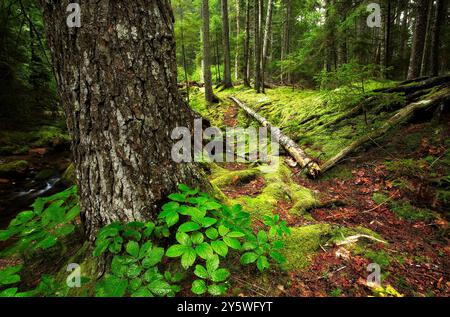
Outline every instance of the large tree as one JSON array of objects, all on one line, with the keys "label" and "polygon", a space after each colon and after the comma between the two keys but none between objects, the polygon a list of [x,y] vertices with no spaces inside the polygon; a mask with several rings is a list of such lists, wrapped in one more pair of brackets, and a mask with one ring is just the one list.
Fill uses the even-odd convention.
[{"label": "large tree", "polygon": [[209,0],[202,0],[202,18],[203,22],[202,27],[203,56],[203,76],[205,87],[205,97],[207,102],[211,103],[217,101],[217,97],[214,96],[212,85],[211,63],[210,46],[210,23]]},{"label": "large tree", "polygon": [[192,127],[193,114],[183,101],[177,89],[176,79],[177,75],[172,11],[169,0],[150,1],[146,0],[125,1],[89,0],[81,1],[81,28],[69,28],[66,24],[66,8],[71,0],[49,1],[41,0],[49,46],[52,52],[55,73],[67,120],[67,124],[72,138],[73,158],[76,164],[82,213],[89,238],[93,239],[97,230],[105,224],[116,221],[126,222],[153,219],[168,194],[174,191],[179,183],[198,185],[203,181],[196,166],[192,163],[176,164],[171,156],[172,141],[171,133],[175,127]]}]

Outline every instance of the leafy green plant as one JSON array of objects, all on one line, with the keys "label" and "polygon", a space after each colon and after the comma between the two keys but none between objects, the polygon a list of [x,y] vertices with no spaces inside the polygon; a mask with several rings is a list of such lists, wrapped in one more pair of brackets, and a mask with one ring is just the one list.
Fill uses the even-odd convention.
[{"label": "leafy green plant", "polygon": [[5,241],[14,238],[18,240],[12,246],[1,252],[1,255],[6,256],[18,252],[23,255],[37,251],[49,249],[54,246],[65,237],[73,233],[76,228],[76,219],[80,212],[77,195],[77,191],[76,187],[72,187],[64,191],[49,197],[42,198],[38,198],[32,206],[32,210],[22,212],[13,219],[6,230],[0,231],[0,241]]},{"label": "leafy green plant", "polygon": [[226,281],[230,275],[230,271],[224,268],[219,268],[220,261],[218,255],[214,255],[206,260],[206,267],[200,264],[196,265],[194,273],[196,276],[200,278],[193,281],[191,290],[194,294],[201,295],[207,292],[214,296],[219,296],[224,294],[227,290],[228,286],[222,282]]}]

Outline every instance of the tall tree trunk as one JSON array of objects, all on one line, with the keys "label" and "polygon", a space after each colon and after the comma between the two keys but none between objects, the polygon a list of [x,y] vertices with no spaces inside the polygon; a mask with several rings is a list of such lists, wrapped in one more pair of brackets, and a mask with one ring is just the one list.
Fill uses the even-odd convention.
[{"label": "tall tree trunk", "polygon": [[255,7],[254,10],[255,17],[254,26],[254,43],[255,65],[255,89],[259,94],[261,91],[261,56],[260,33],[260,23],[259,25],[260,17],[260,1],[262,0],[254,0]]},{"label": "tall tree trunk", "polygon": [[212,82],[211,66],[210,43],[210,24],[209,1],[207,0],[202,0],[202,11],[203,27],[202,31],[203,37],[203,73],[205,88],[205,97],[207,102],[211,103],[217,101],[217,99],[213,93]]},{"label": "tall tree trunk", "polygon": [[222,36],[224,56],[224,73],[223,84],[224,88],[229,88],[233,87],[232,83],[231,74],[231,63],[230,44],[230,40],[229,36],[230,30],[229,25],[228,2],[228,0],[221,0],[222,24]]},{"label": "tall tree trunk", "polygon": [[445,19],[445,13],[447,9],[448,0],[437,0],[435,16],[434,19],[431,32],[430,57],[430,72],[432,76],[439,76],[439,55],[441,40],[441,35],[442,27],[444,23]]},{"label": "tall tree trunk", "polygon": [[268,53],[270,36],[272,28],[272,20],[273,12],[274,0],[269,0],[267,10],[266,20],[265,24],[264,33],[263,45],[262,60],[262,73],[265,79],[266,75],[266,68],[268,60]]},{"label": "tall tree trunk", "polygon": [[240,0],[235,0],[236,2],[236,46],[235,51],[236,49],[235,56],[235,81],[239,80],[239,69],[240,69],[239,65],[239,61],[240,55],[239,56],[240,50],[240,43],[241,23],[241,13]]},{"label": "tall tree trunk", "polygon": [[[283,63],[287,58],[290,52],[290,41],[291,19],[291,14],[292,0],[283,0],[284,12],[283,31],[283,35],[281,51],[281,62]],[[289,84],[290,78],[289,73],[285,71],[284,67],[282,65],[281,70],[281,82],[288,82]]]},{"label": "tall tree trunk", "polygon": [[410,59],[409,68],[407,79],[413,79],[419,77],[421,72],[421,63],[424,49],[424,45],[426,33],[427,20],[428,14],[428,0],[418,0],[416,10],[416,20],[414,30],[413,42]]},{"label": "tall tree trunk", "polygon": [[250,0],[246,0],[246,28],[245,32],[244,49],[244,54],[243,73],[242,71],[244,78],[244,86],[249,87],[250,87],[249,71],[250,61],[249,63],[250,55]]},{"label": "tall tree trunk", "polygon": [[66,24],[66,7],[70,1],[51,1],[41,0],[48,42],[52,52],[56,79],[66,115],[67,124],[72,140],[73,157],[76,164],[82,215],[88,237],[92,240],[100,227],[115,221],[125,222],[154,219],[167,195],[174,191],[179,183],[198,185],[202,180],[196,166],[192,163],[176,164],[171,156],[172,142],[169,137],[175,127],[192,127],[193,114],[183,101],[177,89],[177,71],[172,9],[168,0],[154,1],[128,1],[86,0],[81,7],[82,28],[68,28]]},{"label": "tall tree trunk", "polygon": [[423,77],[427,75],[428,75],[429,71],[430,49],[431,41],[431,28],[433,19],[434,9],[434,2],[433,0],[429,0],[428,6],[428,13],[426,31],[423,53],[421,63],[421,71],[420,76]]},{"label": "tall tree trunk", "polygon": [[385,25],[385,33],[384,42],[385,40],[384,48],[385,52],[384,58],[383,65],[385,69],[384,72],[385,77],[389,77],[389,74],[387,70],[390,66],[391,58],[391,36],[392,30],[391,32],[392,26],[392,5],[391,0],[387,0],[387,9]]}]

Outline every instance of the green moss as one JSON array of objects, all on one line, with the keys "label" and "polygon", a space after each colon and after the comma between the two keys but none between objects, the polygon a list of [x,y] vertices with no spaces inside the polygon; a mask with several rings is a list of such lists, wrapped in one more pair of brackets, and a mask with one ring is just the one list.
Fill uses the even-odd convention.
[{"label": "green moss", "polygon": [[327,224],[317,224],[296,228],[291,228],[291,235],[286,237],[284,241],[285,245],[284,249],[282,251],[287,260],[286,269],[293,270],[301,270],[308,266],[313,257],[320,248],[320,246],[325,244],[329,240],[332,229],[331,225]]},{"label": "green moss", "polygon": [[406,202],[394,202],[390,205],[392,210],[400,219],[404,219],[410,221],[429,221],[435,219],[436,217],[435,213],[431,210],[418,208],[413,206]]},{"label": "green moss", "polygon": [[56,175],[57,173],[57,171],[53,169],[45,169],[41,171],[35,176],[36,180],[47,180],[51,178],[51,177]]},{"label": "green moss", "polygon": [[76,175],[75,166],[72,162],[67,168],[63,174],[61,179],[63,183],[67,185],[68,186],[75,184],[76,180]]},{"label": "green moss", "polygon": [[241,183],[246,183],[256,178],[260,175],[260,171],[257,169],[249,169],[234,171],[229,171],[225,169],[219,167],[215,167],[213,173],[211,177],[211,182],[216,186],[220,188]]},{"label": "green moss", "polygon": [[379,205],[384,203],[388,201],[389,199],[389,197],[384,194],[377,192],[373,194],[372,198],[375,203]]},{"label": "green moss", "polygon": [[12,174],[16,174],[25,172],[27,170],[28,166],[28,162],[23,160],[19,160],[17,161],[10,162],[8,163],[0,164],[0,175],[8,176]]}]

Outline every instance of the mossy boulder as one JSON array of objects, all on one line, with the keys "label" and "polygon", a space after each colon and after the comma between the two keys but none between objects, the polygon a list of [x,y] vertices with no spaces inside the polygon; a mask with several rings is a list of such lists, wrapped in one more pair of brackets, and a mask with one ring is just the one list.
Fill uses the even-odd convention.
[{"label": "mossy boulder", "polygon": [[287,260],[285,268],[289,270],[301,270],[309,265],[313,257],[320,248],[321,246],[325,245],[330,238],[332,230],[332,226],[328,224],[316,224],[295,228],[291,228],[291,235],[286,236],[284,240],[285,246],[282,251]]},{"label": "mossy boulder", "polygon": [[14,161],[6,163],[0,164],[0,176],[3,177],[18,176],[16,175],[22,174],[28,169],[29,165],[27,161],[23,160],[16,160],[18,161]]},{"label": "mossy boulder", "polygon": [[220,188],[222,188],[231,185],[235,185],[241,183],[246,183],[256,178],[260,175],[260,171],[257,169],[249,169],[234,171],[230,171],[217,166],[213,168],[213,173],[211,183]]}]

